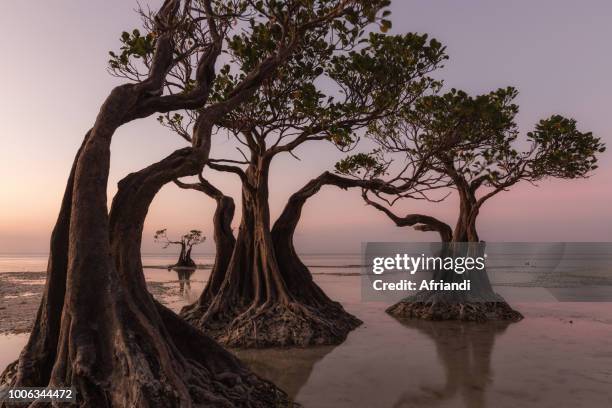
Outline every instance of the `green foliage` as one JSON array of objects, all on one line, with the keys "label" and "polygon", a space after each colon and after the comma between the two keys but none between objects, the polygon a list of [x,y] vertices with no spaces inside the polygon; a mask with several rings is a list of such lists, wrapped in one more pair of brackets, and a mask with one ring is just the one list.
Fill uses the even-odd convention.
[{"label": "green foliage", "polygon": [[420,98],[413,104],[404,106],[398,114],[373,123],[368,128],[368,136],[378,142],[387,153],[403,153],[409,162],[430,162],[429,166],[442,173],[450,168],[462,177],[473,178],[483,176],[493,178],[499,173],[499,163],[508,161],[518,154],[512,147],[512,142],[517,138],[517,129],[514,120],[519,108],[512,102],[518,93],[514,88],[508,87],[486,94],[473,97],[462,91],[454,89],[444,94],[427,95]]},{"label": "green foliage", "polygon": [[131,33],[124,31],[120,38],[121,45],[119,54],[112,51],[109,52],[110,58],[108,62],[110,67],[113,69],[119,69],[127,67],[129,65],[132,58],[139,59],[150,58],[154,52],[155,46],[155,37],[154,33],[150,32],[143,36],[138,29],[134,29]]},{"label": "green foliage", "polygon": [[[211,5],[217,30],[222,36],[221,48],[225,64],[211,78],[213,91],[208,97],[208,105],[232,98],[238,86],[267,58],[282,53],[285,48],[295,48],[288,60],[277,69],[273,78],[257,90],[251,101],[229,115],[223,126],[235,131],[259,127],[262,133],[269,134],[273,131],[278,135],[279,129],[309,130],[318,134],[326,133],[325,138],[341,148],[347,148],[357,140],[352,133],[356,125],[344,123],[343,119],[352,117],[355,121],[368,110],[388,109],[394,97],[390,91],[409,77],[389,74],[393,71],[386,68],[398,63],[389,60],[387,65],[382,59],[402,53],[401,44],[392,44],[381,35],[368,37],[367,31],[375,26],[385,33],[391,28],[389,0],[356,0],[349,2],[342,0],[213,0]],[[163,93],[185,93],[194,89],[198,63],[211,48],[214,41],[206,5],[200,0],[192,0],[187,8],[182,7],[173,22],[172,30],[175,62],[169,71]],[[113,75],[139,82],[148,76],[156,44],[155,17],[150,11],[139,9],[143,24],[142,30],[122,33],[120,51],[110,51],[109,70]],[[418,69],[426,72],[438,64],[440,57],[423,53],[425,44],[408,44],[409,40],[403,45],[408,54],[402,63],[415,67],[420,60],[424,63]],[[158,117],[158,121],[186,139],[197,111],[172,116],[168,114]],[[358,82],[340,66],[357,57],[334,61],[334,57],[354,52],[360,47],[364,68]],[[335,101],[336,97],[343,92],[345,100]],[[438,44],[437,54],[443,54],[443,48]],[[331,89],[324,85],[325,80],[332,82]],[[371,93],[362,84],[369,84]],[[432,41],[430,49],[437,44]]]},{"label": "green foliage", "polygon": [[597,154],[605,152],[605,147],[601,141],[590,132],[581,132],[577,129],[575,120],[566,118],[559,115],[554,115],[547,119],[543,119],[537,124],[534,131],[528,133],[528,137],[535,147],[534,158],[530,164],[530,169],[535,177],[541,178],[549,176],[568,179],[586,176],[590,172],[597,168]]},{"label": "green foliage", "polygon": [[515,120],[519,107],[513,102],[518,94],[515,88],[509,87],[473,97],[462,91],[454,89],[443,95],[423,98],[417,105],[412,118],[422,131],[418,136],[417,144],[428,151],[433,152],[442,147],[436,154],[443,167],[451,163],[458,172],[466,177],[476,177],[486,174],[494,178],[499,170],[499,165],[518,156],[518,152],[511,146],[519,134]]},{"label": "green foliage", "polygon": [[[229,114],[228,125],[235,123],[257,129],[259,134],[273,135],[282,138],[288,134],[311,133],[315,137],[323,136],[341,149],[349,149],[358,139],[355,132],[373,121],[392,114],[398,109],[426,92],[439,86],[438,82],[427,76],[429,72],[439,67],[446,58],[444,47],[434,39],[428,39],[427,35],[407,34],[394,36],[372,33],[367,35],[360,33],[352,39],[351,48],[348,52],[338,50],[339,44],[326,32],[309,32],[304,39],[304,44],[288,63],[279,68],[275,79],[263,85],[250,101]],[[220,70],[212,100],[222,100],[228,96],[242,78],[241,74],[233,71],[229,64]],[[344,46],[347,36],[340,46]]]},{"label": "green foliage", "polygon": [[469,195],[474,194],[479,187],[486,186],[493,189],[493,195],[523,180],[534,182],[547,177],[568,178],[584,177],[597,168],[597,154],[606,150],[601,141],[590,132],[583,133],[577,129],[575,120],[556,115],[539,122],[534,131],[527,134],[528,149],[520,150],[515,146],[519,133],[516,121],[518,106],[513,102],[518,94],[516,89],[509,87],[473,97],[462,91],[454,89],[447,93],[424,96],[413,105],[405,107],[400,114],[372,124],[368,129],[368,135],[378,142],[385,152],[404,153],[409,161],[428,161],[430,171],[447,178],[448,182]]},{"label": "green foliage", "polygon": [[[420,95],[429,88],[436,86],[437,82],[426,76],[429,72],[441,66],[442,62],[447,59],[445,48],[435,39],[429,40],[427,34],[418,34],[410,33],[402,35],[390,35],[371,33],[361,40],[362,47],[346,54],[335,55],[332,59],[328,68],[329,76],[337,82],[345,92],[351,94],[354,101],[367,101],[368,107],[372,110],[384,110],[391,106],[395,107],[400,102],[407,102],[416,96]],[[348,104],[344,109],[359,108],[357,104]]]},{"label": "green foliage", "polygon": [[168,117],[161,115],[158,116],[157,119],[158,122],[164,125],[176,126],[178,127],[182,126],[183,121],[184,119],[184,115],[177,113],[175,113]]},{"label": "green foliage", "polygon": [[335,171],[340,174],[361,178],[375,178],[384,175],[388,167],[388,163],[386,163],[378,150],[376,150],[370,153],[359,153],[348,156],[335,164]]},{"label": "green foliage", "polygon": [[[296,27],[327,16],[343,2],[336,0],[269,0],[267,1],[240,1],[236,8],[240,10],[247,26],[244,30],[236,30],[235,34],[229,36],[227,52],[242,75],[246,75],[262,60],[276,50],[279,42],[288,34],[287,29],[283,24],[283,19],[290,19],[292,27]],[[307,38],[300,38],[306,46],[303,54],[313,56],[315,53],[329,51],[334,47],[343,48],[354,46],[356,40],[363,34],[365,27],[376,21],[378,12],[391,4],[389,0],[354,1],[354,6],[332,20],[330,24],[313,27],[300,35]],[[388,9],[383,15],[388,16]]]}]

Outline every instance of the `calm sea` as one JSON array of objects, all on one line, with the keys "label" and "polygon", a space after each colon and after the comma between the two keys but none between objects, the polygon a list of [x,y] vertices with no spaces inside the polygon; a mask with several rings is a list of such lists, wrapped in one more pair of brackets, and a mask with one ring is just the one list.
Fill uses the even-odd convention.
[{"label": "calm sea", "polygon": [[[5,272],[37,272],[46,270],[48,254],[4,254],[0,253],[0,273]],[[305,254],[301,257],[303,262],[309,266],[322,268],[325,267],[341,267],[345,268],[350,266],[357,267],[360,263],[360,254]],[[148,267],[164,267],[172,264],[176,262],[177,258],[177,254],[158,253],[154,254],[143,254],[142,258],[143,266]],[[193,256],[195,263],[202,265],[211,265],[214,261],[214,254],[197,254]]]}]

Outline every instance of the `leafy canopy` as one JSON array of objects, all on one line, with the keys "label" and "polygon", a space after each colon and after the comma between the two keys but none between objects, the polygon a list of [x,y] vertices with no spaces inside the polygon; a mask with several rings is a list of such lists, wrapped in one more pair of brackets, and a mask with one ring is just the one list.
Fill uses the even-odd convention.
[{"label": "leafy canopy", "polygon": [[[210,48],[213,40],[205,6],[210,3],[215,16],[215,22],[223,36],[223,58],[217,70],[208,104],[218,103],[231,98],[236,89],[266,57],[278,51],[282,42],[299,41],[300,45],[287,61],[276,69],[275,74],[260,87],[249,100],[227,114],[220,126],[226,129],[251,150],[263,152],[272,145],[279,151],[291,151],[304,142],[312,140],[328,140],[341,149],[351,149],[358,140],[356,132],[374,120],[391,114],[437,85],[427,74],[440,66],[446,58],[444,47],[437,41],[421,34],[385,35],[391,27],[389,0],[326,0],[250,1],[244,0],[222,1],[193,0],[191,11],[183,13],[176,23],[178,27],[174,38],[176,63],[170,72],[164,91],[171,94],[188,92],[194,87],[198,61]],[[112,74],[138,81],[148,72],[156,40],[152,14],[141,9],[145,33],[136,30],[122,33],[120,52],[110,52],[109,69]],[[163,114],[158,117],[159,122],[188,140],[202,107],[194,110]],[[341,10],[336,17],[323,24],[311,24],[337,11]],[[297,31],[303,25],[309,26],[307,30]]]},{"label": "leafy canopy", "polygon": [[154,241],[161,244],[164,249],[168,248],[171,245],[180,245],[188,249],[194,246],[205,242],[206,238],[201,230],[191,230],[187,233],[183,235],[177,240],[173,240],[168,237],[167,233],[167,229],[162,229],[157,231],[154,236]]},{"label": "leafy canopy", "polygon": [[[258,137],[244,144],[265,148],[265,137],[272,137],[273,146],[283,150],[290,150],[309,140],[329,140],[342,149],[349,149],[357,140],[356,131],[374,121],[392,114],[401,106],[410,103],[438,84],[426,75],[441,65],[446,58],[443,46],[435,40],[428,40],[427,35],[409,34],[393,36],[377,33],[354,37],[350,45],[326,39],[329,33],[309,33],[305,46],[285,65],[279,69],[274,79],[268,82],[246,103],[229,114],[223,125],[237,134],[254,134]],[[232,72],[229,64],[221,70],[215,97],[220,99],[241,80],[241,76]]]},{"label": "leafy canopy", "polygon": [[517,147],[520,141],[516,119],[519,109],[514,101],[518,93],[515,88],[509,87],[473,97],[462,91],[453,89],[448,93],[424,96],[413,106],[406,107],[401,114],[375,123],[369,129],[369,136],[373,138],[384,152],[402,153],[410,160],[426,161],[429,171],[442,175],[456,188],[473,195],[479,187],[486,186],[493,189],[485,199],[523,180],[533,182],[549,177],[568,179],[586,177],[597,168],[597,155],[605,150],[603,143],[590,132],[579,131],[575,120],[556,115],[540,120],[522,142],[528,148],[522,149]]}]

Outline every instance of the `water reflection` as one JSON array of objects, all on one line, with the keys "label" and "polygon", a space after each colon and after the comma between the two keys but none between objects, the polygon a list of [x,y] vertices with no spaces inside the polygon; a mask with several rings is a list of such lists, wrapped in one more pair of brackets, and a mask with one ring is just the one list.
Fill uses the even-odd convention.
[{"label": "water reflection", "polygon": [[436,322],[416,320],[399,320],[403,325],[416,330],[428,336],[435,344],[438,357],[445,370],[445,382],[441,384],[434,384],[422,386],[419,391],[404,392],[393,406],[397,408],[421,406],[433,407],[451,399],[460,398],[463,402],[465,407],[474,408],[481,408],[486,407],[486,389],[493,381],[494,372],[491,368],[491,357],[496,337],[504,333],[510,322],[500,322],[475,323],[465,322]]},{"label": "water reflection", "polygon": [[300,390],[309,379],[316,363],[323,359],[327,355],[337,346],[316,346],[318,347],[279,349],[248,349],[232,350],[237,357],[241,360],[258,375],[274,383],[287,393],[293,401]]},{"label": "water reflection", "polygon": [[186,300],[191,301],[192,296],[191,291],[191,281],[190,279],[196,270],[196,268],[175,267],[173,268],[168,268],[169,272],[171,270],[176,272],[178,278],[179,284],[179,289],[180,295],[184,297]]}]

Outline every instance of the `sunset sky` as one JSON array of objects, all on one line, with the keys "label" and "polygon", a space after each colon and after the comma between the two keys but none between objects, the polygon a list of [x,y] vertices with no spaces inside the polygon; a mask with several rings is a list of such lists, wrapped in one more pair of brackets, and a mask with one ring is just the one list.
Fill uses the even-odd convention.
[{"label": "sunset sky", "polygon": [[[140,26],[133,9],[137,3],[129,0],[61,0],[39,2],[4,1],[0,7],[0,25],[5,35],[0,36],[0,76],[4,79],[0,101],[0,253],[46,252],[71,163],[86,130],[92,125],[100,105],[112,87],[121,82],[105,72],[109,50],[117,50],[120,31]],[[476,93],[510,85],[519,88],[520,124],[524,133],[539,119],[557,113],[576,118],[581,130],[591,130],[610,145],[611,136],[612,55],[610,51],[612,4],[609,0],[519,0],[508,2],[485,0],[393,0],[393,34],[411,31],[426,32],[446,45],[450,59],[438,75],[449,86]],[[480,238],[489,241],[612,241],[612,190],[610,182],[612,151],[609,147],[595,175],[587,180],[541,182],[539,188],[525,184],[488,202],[479,220]],[[437,240],[436,236],[395,227],[379,212],[363,205],[358,191],[342,191],[330,186],[308,203],[295,240],[300,252],[359,252],[361,241]],[[153,117],[123,126],[113,140],[109,198],[114,193],[116,182],[128,173],[145,167],[184,145],[180,138],[158,125]],[[172,235],[197,227],[211,238],[199,251],[211,252],[213,200],[197,192],[185,192],[172,185],[164,188],[153,204],[146,225],[143,252],[160,252],[152,237],[154,230],[167,227]],[[274,162],[270,183],[272,215],[277,215],[288,196],[310,179],[331,168],[343,155],[325,143],[308,145],[297,152],[301,162],[288,155]],[[454,225],[457,204],[453,197],[440,205],[406,200],[397,210],[432,214]],[[211,173],[210,179],[227,194],[239,199],[239,186],[234,176]],[[220,135],[213,143],[212,157],[221,157],[234,146]]]}]

